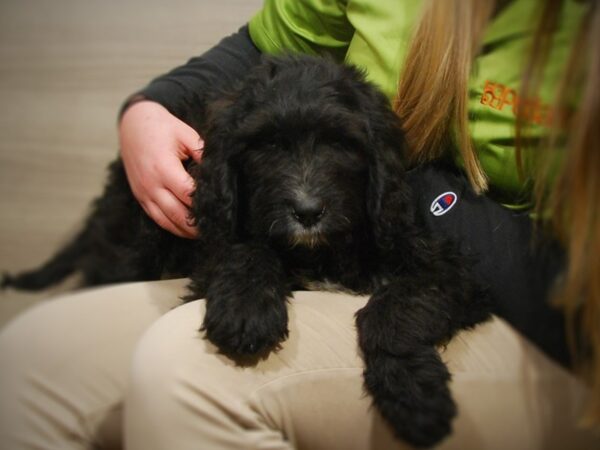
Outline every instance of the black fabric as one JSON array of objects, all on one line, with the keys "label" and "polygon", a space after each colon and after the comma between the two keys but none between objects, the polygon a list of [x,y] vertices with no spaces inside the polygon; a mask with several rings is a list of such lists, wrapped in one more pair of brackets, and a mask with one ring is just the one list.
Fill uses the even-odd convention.
[{"label": "black fabric", "polygon": [[202,118],[202,109],[209,95],[234,84],[245,77],[251,67],[259,63],[261,57],[261,53],[251,40],[247,25],[241,28],[235,33],[223,39],[215,46],[200,56],[192,58],[185,64],[152,80],[145,88],[129,97],[121,109],[121,114],[130,105],[140,99],[152,100],[160,104],[181,120],[199,131],[199,124]]},{"label": "black fabric", "polygon": [[[565,366],[572,365],[566,340],[564,315],[548,303],[552,288],[564,265],[565,255],[556,243],[544,238],[534,230],[528,212],[516,212],[506,208],[485,196],[475,194],[465,176],[456,169],[442,165],[427,165],[408,172],[407,177],[415,199],[417,216],[434,234],[453,239],[460,247],[462,252],[472,257],[476,273],[484,285],[489,288],[495,305],[494,313],[506,320],[548,355]],[[436,217],[431,211],[432,204],[437,197],[447,192],[454,192],[457,197],[453,207],[449,208],[445,214]]]}]

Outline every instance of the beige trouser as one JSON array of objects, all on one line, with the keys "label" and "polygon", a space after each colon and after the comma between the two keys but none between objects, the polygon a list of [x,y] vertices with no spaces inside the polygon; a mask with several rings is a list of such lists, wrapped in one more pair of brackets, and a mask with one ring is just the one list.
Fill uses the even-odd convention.
[{"label": "beige trouser", "polygon": [[[239,367],[221,355],[198,332],[204,306],[201,300],[174,308],[184,290],[185,280],[177,280],[116,286],[64,296],[31,309],[0,331],[0,448],[5,450],[34,449],[128,448],[133,450],[238,449],[371,449],[408,448],[396,442],[361,389],[362,364],[357,352],[353,315],[365,302],[366,298],[319,292],[298,292],[290,303],[290,335],[282,350],[253,367]],[[451,449],[600,449],[600,439],[575,426],[586,391],[573,377],[546,358],[498,318],[471,331],[462,333],[442,352],[453,373],[452,389],[459,407],[453,435],[438,448]]]}]

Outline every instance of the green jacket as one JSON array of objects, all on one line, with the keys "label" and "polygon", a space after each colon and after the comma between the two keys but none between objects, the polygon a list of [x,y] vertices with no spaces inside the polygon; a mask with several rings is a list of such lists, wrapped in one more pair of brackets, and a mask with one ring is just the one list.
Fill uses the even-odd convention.
[{"label": "green jacket", "polygon": [[[251,38],[260,50],[267,53],[298,52],[312,54],[328,54],[340,61],[355,65],[365,70],[369,79],[378,85],[391,100],[394,96],[413,27],[417,19],[422,2],[416,0],[266,0],[263,9],[252,18],[249,25]],[[491,195],[499,201],[514,206],[528,204],[527,183],[520,179],[517,172],[514,148],[515,113],[513,105],[518,94],[523,62],[527,55],[535,25],[534,15],[538,2],[534,0],[514,0],[493,19],[485,33],[482,52],[475,60],[469,86],[469,111],[471,135],[483,167],[490,180]],[[567,59],[573,37],[584,8],[574,0],[567,0],[552,46],[532,118],[534,123],[533,133],[538,137],[545,133],[544,123],[547,119],[547,106],[552,103],[555,89]]]}]

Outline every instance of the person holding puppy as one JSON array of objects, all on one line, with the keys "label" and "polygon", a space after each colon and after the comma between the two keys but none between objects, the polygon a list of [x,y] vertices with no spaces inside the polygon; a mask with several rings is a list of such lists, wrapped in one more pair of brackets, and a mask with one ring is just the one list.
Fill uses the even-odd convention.
[{"label": "person holding puppy", "polygon": [[[201,163],[202,138],[194,129],[194,112],[208,94],[242,78],[264,53],[296,52],[323,55],[360,68],[392,101],[409,143],[409,180],[428,227],[456,239],[467,252],[478,258],[477,273],[495,296],[498,318],[454,339],[441,353],[454,375],[452,388],[460,410],[452,434],[439,448],[596,448],[600,442],[595,434],[577,426],[580,418],[597,426],[600,419],[600,202],[598,149],[600,6],[597,1],[458,0],[411,2],[352,0],[344,2],[269,0],[244,28],[203,55],[157,79],[125,102],[120,123],[121,153],[134,194],[150,217],[172,233],[193,239],[197,231],[188,222],[189,195],[195,188],[182,163],[191,158]],[[238,366],[218,353],[197,333],[202,300],[173,309],[181,283],[174,281],[111,288],[64,298],[21,317],[0,334],[0,362],[3,366],[1,439],[13,448],[39,447],[76,448],[122,438],[127,448],[357,448],[396,448],[399,444],[362,393],[362,363],[357,350],[353,316],[368,299],[337,293],[298,293],[290,305],[290,336],[281,349],[253,367]],[[436,194],[466,192],[477,194],[454,205],[452,214],[434,215]],[[56,333],[68,316],[89,328],[74,341]],[[118,319],[110,331],[91,325],[100,313]],[[429,167],[428,162],[441,161],[463,172]],[[110,363],[95,367],[91,350]],[[17,344],[27,349],[16,356]]]}]

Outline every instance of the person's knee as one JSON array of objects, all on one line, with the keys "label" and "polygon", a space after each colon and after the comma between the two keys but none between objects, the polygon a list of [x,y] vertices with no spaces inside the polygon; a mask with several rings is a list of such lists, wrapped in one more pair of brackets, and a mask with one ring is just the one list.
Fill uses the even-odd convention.
[{"label": "person's knee", "polygon": [[187,448],[201,438],[206,441],[229,439],[231,430],[239,428],[237,422],[231,418],[238,415],[225,412],[231,405],[237,405],[234,375],[228,378],[222,375],[227,365],[213,346],[204,339],[199,331],[203,309],[203,302],[199,301],[181,306],[165,315],[151,326],[139,341],[132,360],[125,405],[126,444],[128,448]]},{"label": "person's knee", "polygon": [[197,301],[180,306],[162,317],[149,328],[138,342],[130,366],[127,408],[133,408],[143,413],[161,410],[180,401],[180,393],[189,388],[189,382],[203,376],[206,372],[202,367],[207,342],[203,340],[199,331],[203,309],[203,301]]}]

